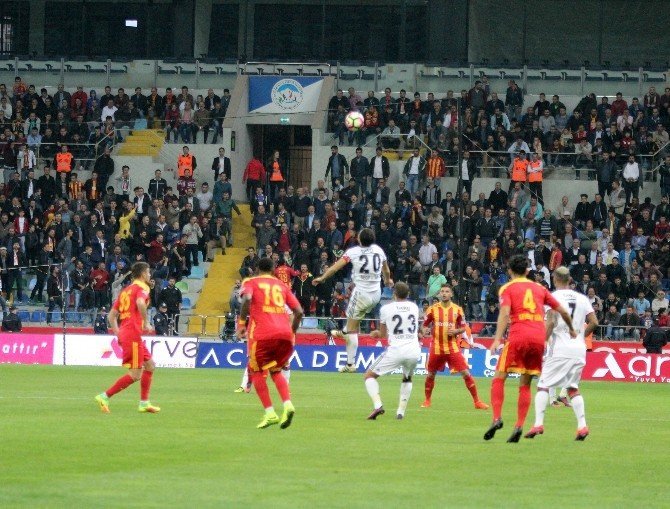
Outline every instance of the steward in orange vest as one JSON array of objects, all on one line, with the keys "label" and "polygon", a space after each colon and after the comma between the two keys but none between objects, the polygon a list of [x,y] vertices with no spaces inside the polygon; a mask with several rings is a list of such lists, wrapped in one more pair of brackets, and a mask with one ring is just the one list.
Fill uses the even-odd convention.
[{"label": "steward in orange vest", "polygon": [[186,169],[190,169],[193,176],[197,165],[195,156],[189,154],[189,150],[187,146],[183,146],[183,154],[178,157],[178,162],[177,166],[178,172],[178,177],[184,177]]},{"label": "steward in orange vest", "polygon": [[61,180],[65,179],[66,185],[66,191],[69,184],[71,172],[75,165],[74,155],[68,151],[68,147],[65,145],[61,145],[61,151],[56,154],[54,158],[54,165],[56,169],[57,175],[59,175]]},{"label": "steward in orange vest", "polygon": [[511,179],[508,194],[514,187],[515,182],[520,182],[522,189],[525,185],[528,168],[528,161],[524,150],[521,150],[508,168],[508,174]]},{"label": "steward in orange vest", "polygon": [[536,197],[539,203],[544,206],[542,186],[544,164],[538,153],[534,153],[528,167],[528,179],[531,197]]}]

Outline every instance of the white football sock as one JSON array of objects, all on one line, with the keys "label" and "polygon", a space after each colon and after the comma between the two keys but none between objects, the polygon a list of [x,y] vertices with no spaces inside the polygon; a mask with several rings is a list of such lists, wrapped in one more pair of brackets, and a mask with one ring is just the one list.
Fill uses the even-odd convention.
[{"label": "white football sock", "polygon": [[367,391],[373,402],[374,408],[378,409],[382,407],[382,403],[379,392],[379,384],[375,378],[365,378],[365,384]]},{"label": "white football sock", "polygon": [[265,408],[266,415],[267,414],[274,414],[275,412],[273,406],[272,406]]},{"label": "white football sock", "polygon": [[557,400],[556,393],[556,388],[552,387],[551,386],[548,390],[548,396],[550,401],[552,402]]},{"label": "white football sock", "polygon": [[349,333],[347,337],[346,346],[347,359],[347,363],[351,365],[355,365],[358,345],[358,333]]},{"label": "white football sock", "polygon": [[405,411],[412,392],[412,382],[402,382],[400,388],[400,396],[397,414],[404,416]]},{"label": "white football sock", "polygon": [[535,422],[534,426],[542,426],[547,406],[549,402],[549,392],[545,391],[538,390],[535,397]]},{"label": "white football sock", "polygon": [[571,399],[572,408],[577,419],[578,425],[578,429],[586,427],[585,410],[585,405],[583,397],[579,394]]},{"label": "white football sock", "polygon": [[247,384],[249,383],[249,379],[248,368],[245,368],[242,379],[240,387],[246,388]]},{"label": "white football sock", "polygon": [[282,373],[287,382],[290,382],[291,372],[291,370],[289,369],[284,369],[286,370],[282,370],[281,374]]},{"label": "white football sock", "polygon": [[567,398],[568,394],[568,392],[567,388],[562,388],[559,394],[559,397],[562,398]]}]

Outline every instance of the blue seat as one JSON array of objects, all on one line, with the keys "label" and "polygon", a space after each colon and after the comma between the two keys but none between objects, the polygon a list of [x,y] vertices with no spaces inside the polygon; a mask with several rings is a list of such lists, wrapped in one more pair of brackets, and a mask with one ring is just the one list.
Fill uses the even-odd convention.
[{"label": "blue seat", "polygon": [[31,315],[30,321],[35,322],[44,322],[46,319],[46,313],[45,311],[41,311],[37,310],[39,311],[33,311]]},{"label": "blue seat", "polygon": [[191,309],[192,307],[192,303],[190,299],[191,298],[186,297],[182,299],[182,309]]},{"label": "blue seat", "polygon": [[134,126],[134,130],[142,130],[147,129],[147,120],[145,119],[136,119],[135,122]]},{"label": "blue seat", "polygon": [[508,279],[508,276],[505,274],[501,274],[498,278],[498,283],[502,285],[503,284],[507,283]]},{"label": "blue seat", "polygon": [[54,311],[52,314],[51,322],[59,322],[62,320],[62,316],[60,311]]},{"label": "blue seat", "polygon": [[74,322],[78,321],[79,317],[79,313],[77,313],[73,311],[69,311],[65,313],[65,318],[67,322]]},{"label": "blue seat", "polygon": [[194,279],[203,279],[205,275],[204,270],[202,266],[193,266],[191,269],[191,274],[187,277]]},{"label": "blue seat", "polygon": [[489,274],[483,274],[482,277],[483,285],[485,286],[489,286],[491,282],[491,279]]},{"label": "blue seat", "polygon": [[386,287],[382,290],[381,298],[391,299],[392,297],[393,292],[392,288]]},{"label": "blue seat", "polygon": [[204,259],[203,256],[202,251],[198,251],[197,254],[197,258],[199,263],[203,263]]},{"label": "blue seat", "polygon": [[18,315],[22,322],[26,322],[30,321],[30,312],[28,311],[20,311],[19,310]]}]

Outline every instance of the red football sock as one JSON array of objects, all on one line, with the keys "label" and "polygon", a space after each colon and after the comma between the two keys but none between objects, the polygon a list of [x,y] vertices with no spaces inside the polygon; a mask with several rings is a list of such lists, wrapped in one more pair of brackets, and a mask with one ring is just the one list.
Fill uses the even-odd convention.
[{"label": "red football sock", "polygon": [[432,396],[433,389],[435,384],[435,381],[434,377],[427,376],[425,380],[425,388],[424,388],[426,400],[430,400]]},{"label": "red football sock", "polygon": [[256,392],[264,408],[268,408],[272,406],[272,402],[269,393],[269,391],[266,380],[262,373],[258,372],[251,375],[252,382]]},{"label": "red football sock", "polygon": [[494,378],[492,382],[491,389],[491,402],[493,410],[493,419],[496,420],[501,418],[502,408],[504,400],[504,379],[500,378]]},{"label": "red football sock", "polygon": [[106,392],[107,397],[111,397],[125,389],[134,383],[134,379],[128,374],[121,376]]},{"label": "red football sock", "polygon": [[519,387],[518,406],[517,410],[518,414],[517,421],[515,427],[523,427],[531,402],[531,393],[530,386],[526,385],[522,385]]},{"label": "red football sock", "polygon": [[141,398],[140,396],[141,401],[149,401],[149,395],[152,379],[153,372],[144,370],[142,373],[140,384],[141,390]]},{"label": "red football sock", "polygon": [[271,375],[274,383],[281,398],[283,402],[290,401],[290,394],[289,383],[281,372],[275,372]]},{"label": "red football sock", "polygon": [[470,375],[466,375],[468,376],[463,377],[464,382],[472,397],[474,402],[476,402],[479,400],[478,395],[476,384],[474,378]]}]

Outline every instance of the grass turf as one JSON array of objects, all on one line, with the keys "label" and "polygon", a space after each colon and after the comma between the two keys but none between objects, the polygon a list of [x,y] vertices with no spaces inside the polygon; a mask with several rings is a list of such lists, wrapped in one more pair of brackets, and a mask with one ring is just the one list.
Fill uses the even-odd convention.
[{"label": "grass turf", "polygon": [[[417,377],[405,421],[395,420],[400,377],[384,377],[379,380],[387,413],[375,422],[364,420],[372,408],[360,375],[293,372],[291,383],[297,414],[291,429],[254,429],[263,414],[255,394],[234,394],[242,373],[228,370],[159,370],[154,378],[152,401],[164,410],[158,415],[137,413],[138,385],[113,398],[110,415],[101,414],[92,398],[122,373],[121,369],[1,365],[0,402],[0,499],[3,507],[308,507],[567,507],[668,507],[666,467],[670,410],[666,385],[588,383],[582,387],[591,434],[584,443],[574,442],[575,418],[570,408],[548,408],[544,435],[515,445],[505,443],[515,421],[517,389],[514,379],[507,382],[504,429],[489,443],[481,439],[490,422],[490,412],[475,410],[460,378],[438,378],[431,409],[418,409],[423,397],[423,377]],[[487,402],[491,380],[477,379],[480,393]],[[533,423],[532,407],[525,430]]]}]

